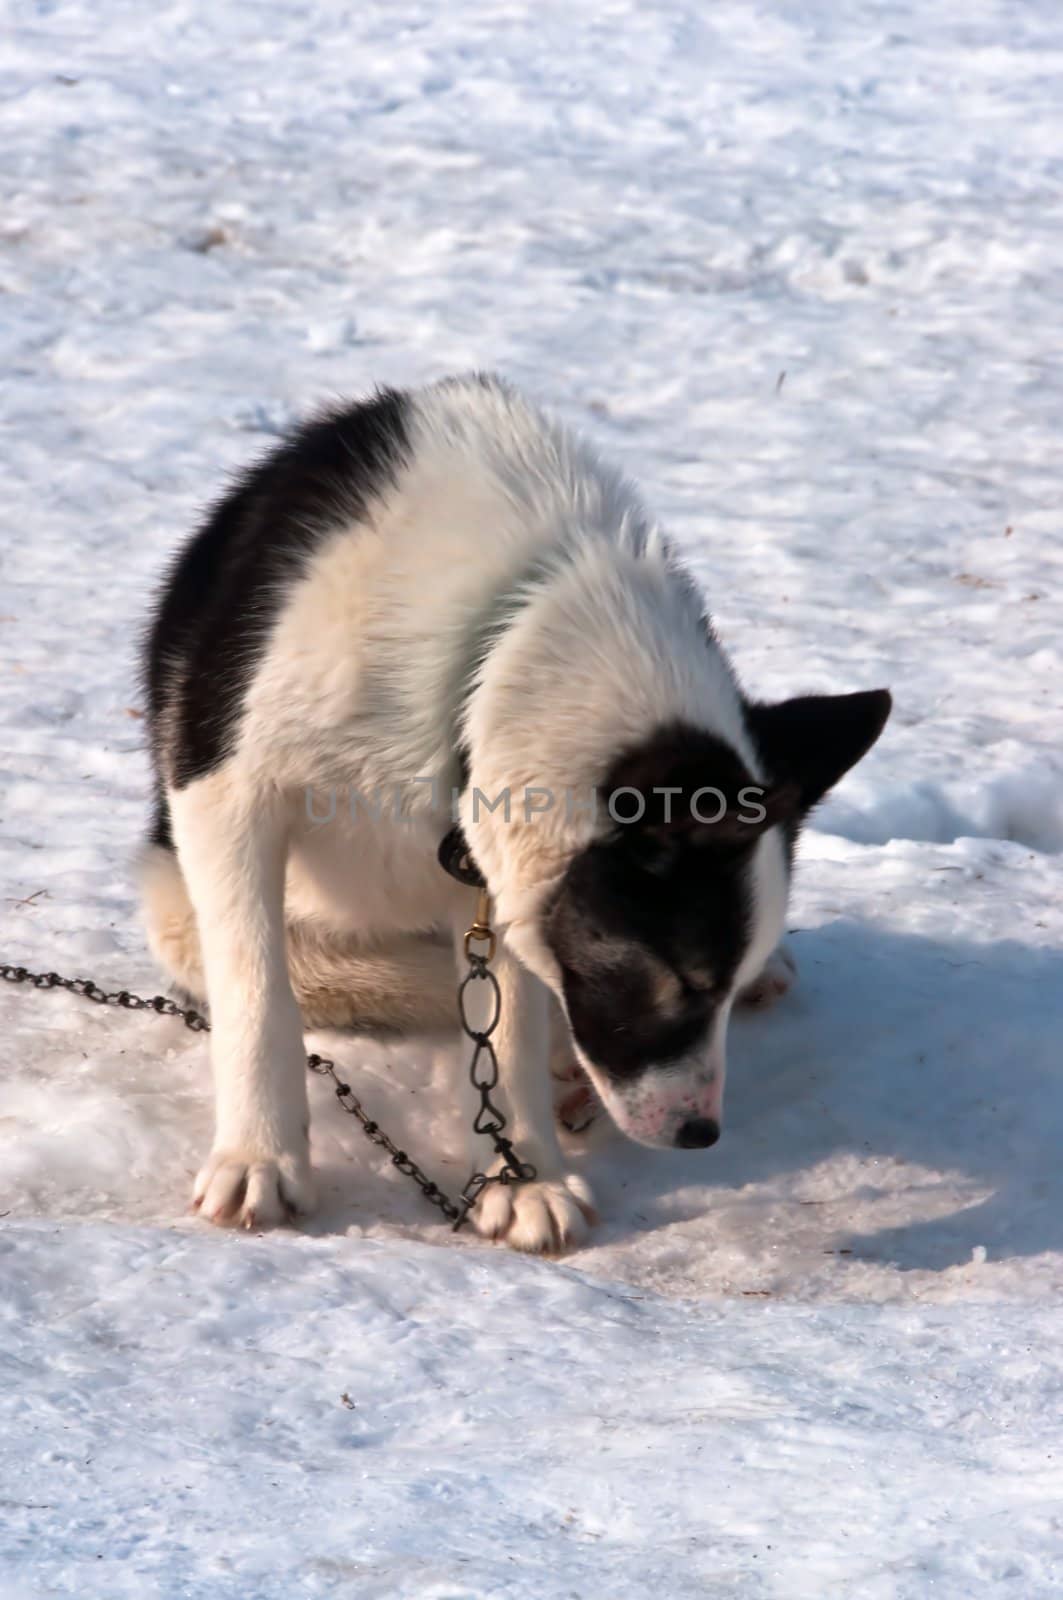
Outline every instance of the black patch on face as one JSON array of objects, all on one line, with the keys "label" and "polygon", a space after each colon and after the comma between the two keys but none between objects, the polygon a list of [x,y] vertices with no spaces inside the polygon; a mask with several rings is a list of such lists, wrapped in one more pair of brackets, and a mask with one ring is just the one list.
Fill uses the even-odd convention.
[{"label": "black patch on face", "polygon": [[287,591],[325,536],[341,522],[363,518],[374,500],[392,483],[408,454],[407,397],[386,389],[371,399],[310,421],[240,478],[178,557],[166,581],[153,618],[146,651],[145,674],[153,744],[157,766],[164,713],[172,712],[173,722],[164,730],[174,765],[173,780],[178,789],[219,766],[231,751],[248,689]]},{"label": "black patch on face", "polygon": [[[600,788],[602,804],[620,788],[637,790],[647,805],[641,821],[618,826],[574,857],[545,916],[544,937],[560,968],[566,1003],[575,1039],[591,1061],[618,1081],[629,1081],[651,1067],[678,1060],[709,1038],[718,1008],[730,992],[750,938],[753,915],[751,868],[753,851],[763,829],[744,832],[725,821],[719,830],[691,819],[690,799],[701,787],[717,787],[737,808],[739,792],[754,782],[733,749],[707,732],[671,725],[619,760]],[[637,809],[633,797],[623,796],[614,803],[617,813]],[[664,787],[680,790],[668,800],[652,791]]]},{"label": "black patch on face", "polygon": [[748,851],[720,861],[688,842],[678,846],[666,862],[644,855],[633,830],[631,837],[593,844],[574,858],[546,917],[545,939],[560,967],[566,1005],[576,1041],[592,1062],[618,1081],[633,1079],[650,1067],[680,1059],[709,1037],[718,1005],[726,998],[749,938],[752,908],[748,879]]}]

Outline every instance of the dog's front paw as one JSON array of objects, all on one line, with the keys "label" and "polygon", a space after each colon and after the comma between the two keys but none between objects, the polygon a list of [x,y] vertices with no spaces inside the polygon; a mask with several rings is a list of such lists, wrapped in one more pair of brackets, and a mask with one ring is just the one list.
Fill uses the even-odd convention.
[{"label": "dog's front paw", "polygon": [[512,1248],[528,1252],[555,1254],[583,1243],[597,1218],[592,1193],[585,1180],[574,1174],[564,1174],[553,1179],[511,1184],[492,1183],[485,1188],[472,1215],[475,1226],[484,1236],[501,1240]]},{"label": "dog's front paw", "polygon": [[766,1008],[787,993],[796,979],[796,962],[785,945],[780,945],[771,955],[759,975],[737,995],[738,1004],[753,1008]]},{"label": "dog's front paw", "polygon": [[309,1215],[316,1206],[316,1194],[308,1155],[283,1152],[269,1157],[238,1149],[220,1148],[214,1150],[196,1178],[192,1207],[213,1223],[255,1229],[292,1221],[296,1215]]}]

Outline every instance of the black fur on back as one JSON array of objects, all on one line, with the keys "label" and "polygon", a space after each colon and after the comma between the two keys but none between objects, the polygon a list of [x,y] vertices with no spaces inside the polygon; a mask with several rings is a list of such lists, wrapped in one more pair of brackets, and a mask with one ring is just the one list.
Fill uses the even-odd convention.
[{"label": "black fur on back", "polygon": [[[215,769],[232,751],[247,690],[275,622],[286,590],[326,535],[341,522],[361,519],[408,458],[407,396],[397,390],[381,390],[374,397],[308,421],[266,457],[243,474],[180,553],[166,578],[150,627],[144,666],[156,776],[161,774],[164,739],[167,775],[178,789]],[[171,843],[165,803],[159,792],[151,839],[165,846]]]}]

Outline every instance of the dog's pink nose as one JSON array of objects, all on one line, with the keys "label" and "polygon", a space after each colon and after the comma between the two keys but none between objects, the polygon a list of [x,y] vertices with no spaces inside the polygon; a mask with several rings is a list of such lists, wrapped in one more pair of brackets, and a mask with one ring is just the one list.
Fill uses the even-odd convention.
[{"label": "dog's pink nose", "polygon": [[680,1125],[675,1140],[677,1147],[690,1149],[712,1147],[720,1138],[720,1126],[715,1120],[705,1117],[695,1117],[688,1119]]}]

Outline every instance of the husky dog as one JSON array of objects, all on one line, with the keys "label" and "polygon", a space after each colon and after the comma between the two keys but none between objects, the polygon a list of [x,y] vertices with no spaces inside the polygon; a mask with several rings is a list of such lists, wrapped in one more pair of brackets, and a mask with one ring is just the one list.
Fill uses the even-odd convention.
[{"label": "husky dog", "polygon": [[[744,697],[692,579],[631,486],[587,447],[497,379],[473,375],[407,393],[386,391],[308,422],[241,478],[179,555],[160,592],[145,656],[157,809],[142,872],[150,946],[173,982],[211,1008],[216,1142],[195,1182],[194,1203],[211,1221],[266,1225],[313,1209],[303,1026],[322,1025],[409,1032],[455,1028],[455,959],[476,892],[443,870],[438,852],[454,821],[491,894],[499,934],[501,1092],[517,1151],[537,1168],[537,1182],[487,1188],[473,1216],[482,1233],[534,1252],[579,1243],[594,1215],[589,1186],[568,1168],[554,1126],[551,1039],[558,1029],[618,1127],[645,1145],[708,1148],[721,1131],[727,1021],[736,998],[784,988],[792,972],[780,950],[795,837],[808,810],[875,742],[891,709],[886,690],[758,705]],[[473,1120],[463,1071],[455,1114]],[[483,1143],[470,1133],[470,1163],[485,1164]]]}]

